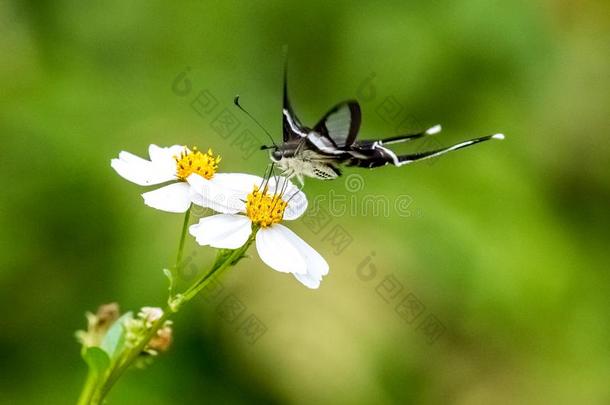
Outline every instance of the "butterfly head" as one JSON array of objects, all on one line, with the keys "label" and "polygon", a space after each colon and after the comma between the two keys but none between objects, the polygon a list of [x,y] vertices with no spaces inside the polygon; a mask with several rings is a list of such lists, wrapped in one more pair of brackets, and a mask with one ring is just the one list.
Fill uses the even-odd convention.
[{"label": "butterfly head", "polygon": [[270,158],[275,162],[280,162],[284,156],[282,151],[281,151],[277,148],[275,148],[270,154]]},{"label": "butterfly head", "polygon": [[270,150],[269,157],[270,155],[271,160],[275,162],[279,162],[282,159],[283,155],[282,151],[280,151],[278,146],[276,145],[266,146],[268,145],[264,145],[259,149],[264,150]]}]

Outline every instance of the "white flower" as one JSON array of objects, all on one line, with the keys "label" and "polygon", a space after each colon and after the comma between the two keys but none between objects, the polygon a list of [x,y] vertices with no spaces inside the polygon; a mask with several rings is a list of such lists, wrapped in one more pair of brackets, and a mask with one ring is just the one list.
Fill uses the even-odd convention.
[{"label": "white flower", "polygon": [[[262,261],[278,272],[291,273],[302,283],[309,288],[318,288],[323,276],[328,274],[329,266],[323,257],[292,231],[280,223],[283,220],[293,220],[301,216],[307,209],[307,201],[305,194],[284,178],[277,182],[272,178],[268,181],[256,176],[249,179],[241,178],[239,182],[233,183],[231,196],[214,195],[213,201],[222,213],[202,218],[199,223],[191,226],[189,230],[199,244],[219,248],[236,249],[244,245],[252,233],[253,225],[259,227],[255,237],[256,248]],[[235,208],[234,201],[239,201],[239,212],[243,214],[227,213]],[[194,184],[198,182],[189,180],[197,193],[201,189]],[[230,203],[223,206],[223,201]]]},{"label": "white flower", "polygon": [[[239,182],[241,178],[249,178],[249,175],[221,173],[216,173],[221,157],[213,155],[211,149],[204,153],[195,149],[191,150],[185,146],[177,145],[169,147],[160,147],[154,144],[149,146],[150,161],[125,151],[119,152],[119,157],[111,160],[111,165],[120,176],[138,185],[149,186],[172,182],[153,191],[142,194],[146,205],[160,210],[179,213],[188,211],[194,194],[189,183],[190,179],[195,178],[198,185],[204,184],[209,193],[218,194],[226,184],[232,184]],[[199,197],[195,203],[206,207],[215,208]],[[225,206],[231,204],[230,200]],[[237,208],[232,211],[237,213]]]}]

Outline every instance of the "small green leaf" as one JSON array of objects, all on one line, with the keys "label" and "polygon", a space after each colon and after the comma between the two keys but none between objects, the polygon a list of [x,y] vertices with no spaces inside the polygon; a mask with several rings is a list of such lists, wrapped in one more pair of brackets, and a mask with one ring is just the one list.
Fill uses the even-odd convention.
[{"label": "small green leaf", "polygon": [[240,261],[245,258],[249,258],[249,257],[245,252],[243,253],[234,259],[231,263],[232,266],[234,266]]},{"label": "small green leaf", "polygon": [[169,288],[170,294],[172,293],[174,284],[174,280],[172,272],[168,269],[165,269],[164,267],[163,272],[164,274],[167,278],[169,282]]},{"label": "small green leaf", "polygon": [[114,359],[121,351],[125,342],[125,322],[133,318],[132,312],[127,312],[118,319],[114,323],[105,335],[100,347],[106,352],[110,359]]},{"label": "small green leaf", "polygon": [[173,276],[170,270],[165,268],[162,270],[164,274],[168,279],[170,283],[170,285],[173,281]]},{"label": "small green leaf", "polygon": [[105,351],[98,347],[92,346],[85,349],[82,356],[91,371],[97,375],[101,375],[108,367],[110,364],[110,359],[108,355]]}]

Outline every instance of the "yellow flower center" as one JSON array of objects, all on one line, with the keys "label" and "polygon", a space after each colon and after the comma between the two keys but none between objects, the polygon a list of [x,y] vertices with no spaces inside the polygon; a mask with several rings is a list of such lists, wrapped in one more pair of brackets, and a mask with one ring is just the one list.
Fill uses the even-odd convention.
[{"label": "yellow flower center", "polygon": [[207,179],[211,179],[215,174],[221,159],[221,156],[214,156],[211,149],[208,149],[207,153],[202,153],[195,146],[191,152],[186,149],[179,156],[175,157],[177,170],[176,175],[180,181],[185,181],[188,176],[194,173],[198,174]]},{"label": "yellow flower center", "polygon": [[246,202],[246,215],[251,219],[253,223],[265,228],[270,226],[273,224],[281,222],[287,204],[278,193],[272,196],[267,194],[268,188],[266,185],[262,191],[259,190],[259,187],[255,186],[253,192],[248,194]]}]

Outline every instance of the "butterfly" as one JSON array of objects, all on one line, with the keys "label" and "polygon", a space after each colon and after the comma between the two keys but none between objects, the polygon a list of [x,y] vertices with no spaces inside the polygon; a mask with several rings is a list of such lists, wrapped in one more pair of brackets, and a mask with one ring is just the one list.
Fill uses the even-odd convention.
[{"label": "butterfly", "polygon": [[311,128],[304,126],[294,112],[289,99],[287,85],[287,74],[285,70],[283,96],[283,141],[280,145],[262,146],[262,150],[270,150],[270,158],[282,171],[283,175],[289,178],[296,177],[302,185],[305,176],[322,180],[330,180],[341,176],[341,165],[368,168],[374,168],[387,165],[401,166],[432,158],[479,143],[493,139],[504,139],[504,134],[496,134],[468,140],[443,148],[429,151],[399,155],[387,146],[415,140],[441,132],[441,125],[436,125],[422,132],[400,135],[382,139],[368,140],[357,140],[361,122],[361,111],[358,101],[350,100],[338,104],[331,109]]}]

